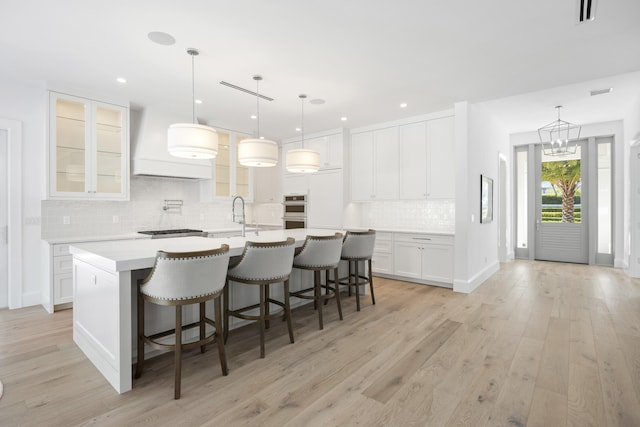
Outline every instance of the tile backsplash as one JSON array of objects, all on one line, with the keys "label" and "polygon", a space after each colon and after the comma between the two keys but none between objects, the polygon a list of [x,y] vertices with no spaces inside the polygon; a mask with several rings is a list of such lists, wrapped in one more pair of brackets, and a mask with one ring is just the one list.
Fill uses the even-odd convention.
[{"label": "tile backsplash", "polygon": [[[207,230],[219,228],[229,228],[239,226],[231,221],[231,201],[200,203],[200,182],[170,178],[131,176],[131,196],[129,201],[71,200],[42,200],[42,239],[71,237],[94,236],[126,234],[142,230],[184,228],[193,228]],[[163,210],[165,199],[183,200],[181,209]],[[247,222],[251,222],[251,206],[247,204]],[[69,223],[65,224],[66,216]]]},{"label": "tile backsplash", "polygon": [[[209,230],[240,227],[231,219],[231,200],[223,200],[216,202],[200,202],[200,183],[195,181],[156,177],[131,176],[131,196],[129,201],[42,200],[42,239],[74,237],[118,235],[132,233],[142,230],[184,228]],[[421,200],[417,201],[396,201],[350,204],[352,208],[345,211],[345,227],[360,227],[455,232],[455,202],[451,200]],[[247,224],[258,222],[262,224],[280,225],[282,209],[280,203],[270,204],[246,204]],[[165,200],[182,200],[183,204],[180,209],[164,211]],[[69,224],[64,224],[68,216]]]},{"label": "tile backsplash", "polygon": [[396,201],[365,203],[360,205],[361,226],[366,227],[379,228],[435,231],[450,232],[455,232],[455,200],[417,200],[415,201]]}]

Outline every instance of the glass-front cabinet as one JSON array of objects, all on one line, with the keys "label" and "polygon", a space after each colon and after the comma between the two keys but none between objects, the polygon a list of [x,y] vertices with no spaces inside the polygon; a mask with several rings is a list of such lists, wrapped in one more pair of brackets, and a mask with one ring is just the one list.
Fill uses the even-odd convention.
[{"label": "glass-front cabinet", "polygon": [[94,198],[116,200],[126,200],[129,196],[129,136],[128,127],[129,115],[126,107],[54,92],[50,92],[49,149],[49,198]]},{"label": "glass-front cabinet", "polygon": [[253,187],[251,184],[252,173],[251,168],[241,165],[238,161],[238,144],[244,139],[249,138],[249,136],[244,135],[233,132],[228,132],[218,129],[218,153],[215,159],[213,160],[214,164],[212,179],[201,181],[201,201],[205,202],[211,201],[215,198],[226,197],[230,197],[238,195],[249,201],[253,199]]}]

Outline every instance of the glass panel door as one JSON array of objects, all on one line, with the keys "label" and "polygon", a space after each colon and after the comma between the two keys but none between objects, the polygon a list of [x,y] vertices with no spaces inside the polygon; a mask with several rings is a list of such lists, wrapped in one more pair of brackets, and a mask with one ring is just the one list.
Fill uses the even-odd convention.
[{"label": "glass panel door", "polygon": [[[243,197],[248,199],[249,193],[249,167],[241,165],[236,159],[236,178],[235,184],[236,186],[236,190],[235,194]],[[250,138],[245,136],[236,136],[236,157],[234,158],[238,159],[238,154],[237,152],[240,142],[245,139]]]},{"label": "glass panel door", "polygon": [[123,115],[121,110],[98,106],[95,111],[96,131],[96,166],[97,174],[96,191],[99,193],[120,193],[122,190],[122,174],[123,144],[122,125]]},{"label": "glass panel door", "polygon": [[57,98],[55,104],[56,154],[56,192],[84,193],[86,185],[86,172],[87,126],[87,103],[67,99]]},{"label": "glass panel door", "polygon": [[231,177],[230,170],[230,141],[229,134],[217,130],[218,138],[218,153],[216,157],[215,170],[216,191],[215,194],[218,197],[229,197],[231,185],[230,178]]}]

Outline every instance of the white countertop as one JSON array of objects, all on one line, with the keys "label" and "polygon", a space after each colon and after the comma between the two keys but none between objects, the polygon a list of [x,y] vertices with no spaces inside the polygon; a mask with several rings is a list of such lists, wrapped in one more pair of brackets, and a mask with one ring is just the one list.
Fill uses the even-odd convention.
[{"label": "white countertop", "polygon": [[50,244],[67,244],[89,242],[93,242],[117,240],[151,239],[151,236],[137,233],[138,232],[129,233],[114,235],[94,235],[70,237],[66,237],[42,239],[43,240]]},{"label": "white countertop", "polygon": [[293,236],[296,240],[296,246],[301,246],[307,235],[332,235],[339,230],[313,229],[296,229],[292,230],[281,230],[263,231],[257,236],[217,238],[193,237],[184,237],[157,239],[145,239],[91,242],[72,244],[69,251],[73,256],[103,270],[115,272],[152,268],[158,250],[173,252],[185,252],[207,250],[219,248],[223,244],[229,245],[231,256],[241,255],[246,241],[260,242],[281,241]]},{"label": "white countertop", "polygon": [[381,228],[371,227],[379,232],[407,233],[418,234],[429,234],[433,235],[454,236],[456,232],[450,231],[445,231],[439,230],[439,231],[415,229],[393,229]]}]

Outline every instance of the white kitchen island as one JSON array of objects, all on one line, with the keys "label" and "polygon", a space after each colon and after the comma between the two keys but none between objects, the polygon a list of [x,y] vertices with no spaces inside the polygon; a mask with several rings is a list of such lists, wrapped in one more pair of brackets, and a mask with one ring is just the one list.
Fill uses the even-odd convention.
[{"label": "white kitchen island", "polygon": [[[241,255],[246,241],[264,242],[285,240],[289,237],[295,238],[297,246],[301,246],[307,235],[331,235],[340,230],[311,229],[267,231],[242,237],[216,238],[193,237],[141,240],[95,242],[72,245],[70,249],[73,259],[74,304],[73,309],[73,338],[76,343],[117,391],[122,393],[132,389],[132,364],[135,353],[135,334],[134,330],[136,285],[138,279],[144,277],[153,265],[157,251],[186,252],[219,248],[223,244],[229,245],[231,257]],[[173,317],[165,311],[147,323],[148,327],[161,329],[166,325],[171,325]],[[296,276],[291,276],[291,289],[296,289]],[[244,301],[235,301],[240,305]],[[172,329],[172,325],[163,329]],[[247,301],[249,306],[254,301]]]}]

